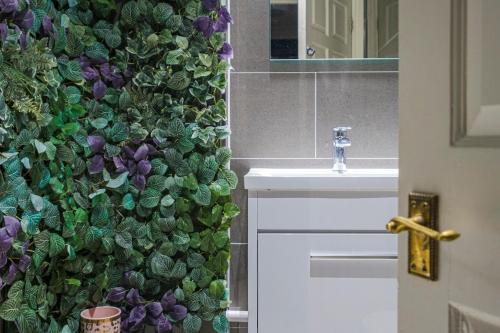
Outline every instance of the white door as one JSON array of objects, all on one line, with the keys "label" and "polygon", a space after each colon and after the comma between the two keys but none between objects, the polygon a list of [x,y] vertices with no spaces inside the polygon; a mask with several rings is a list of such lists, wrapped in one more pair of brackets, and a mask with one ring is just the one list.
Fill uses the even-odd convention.
[{"label": "white door", "polygon": [[450,147],[450,29],[451,5],[450,0],[400,0],[400,211],[400,215],[407,216],[408,193],[412,191],[431,192],[440,195],[439,216],[440,229],[455,229],[463,235],[453,242],[440,244],[439,281],[433,282],[407,274],[407,234],[401,234],[399,241],[401,260],[399,270],[399,333],[489,333],[500,332],[500,149]]},{"label": "white door", "polygon": [[307,4],[306,35],[306,46],[309,50],[306,54],[306,59],[344,58],[350,58],[352,54],[352,0],[306,0]]}]

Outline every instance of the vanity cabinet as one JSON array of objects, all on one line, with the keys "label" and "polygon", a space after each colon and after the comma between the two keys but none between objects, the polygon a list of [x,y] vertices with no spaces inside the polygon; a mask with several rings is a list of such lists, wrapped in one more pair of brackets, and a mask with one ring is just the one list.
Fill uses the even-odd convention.
[{"label": "vanity cabinet", "polygon": [[[359,333],[397,333],[397,237],[384,231],[386,222],[397,213],[397,171],[391,174],[375,188],[368,188],[361,177],[353,177],[349,186],[335,186],[346,180],[328,170],[315,175],[316,179],[322,177],[321,190],[314,186],[315,178],[307,184],[283,185],[273,180],[273,175],[281,180],[285,171],[252,169],[245,179],[245,184],[249,191],[249,333],[302,333],[306,332]],[[300,170],[286,172],[287,181],[293,184],[294,172],[301,176]],[[259,175],[264,178],[254,182]]]}]

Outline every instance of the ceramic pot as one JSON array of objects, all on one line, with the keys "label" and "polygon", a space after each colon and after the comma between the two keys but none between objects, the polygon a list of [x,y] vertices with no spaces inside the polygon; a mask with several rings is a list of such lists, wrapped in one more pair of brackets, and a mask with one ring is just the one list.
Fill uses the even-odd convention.
[{"label": "ceramic pot", "polygon": [[82,311],[80,315],[80,333],[120,333],[121,317],[121,311],[119,308],[108,306],[100,306]]}]

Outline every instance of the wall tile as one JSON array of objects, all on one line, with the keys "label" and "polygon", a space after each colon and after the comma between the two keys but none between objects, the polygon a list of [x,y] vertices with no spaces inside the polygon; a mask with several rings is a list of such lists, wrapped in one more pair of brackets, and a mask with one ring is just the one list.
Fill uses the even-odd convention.
[{"label": "wall tile", "polygon": [[381,158],[398,157],[398,73],[369,73],[359,74],[317,73],[317,147],[318,157],[330,157],[332,149],[332,128],[336,126],[349,126],[354,127],[350,134],[353,144],[348,150],[348,157]]},{"label": "wall tile", "polygon": [[231,73],[231,145],[234,157],[277,158],[281,157],[302,158],[314,157],[314,74],[281,74]]},{"label": "wall tile", "polygon": [[248,294],[247,290],[248,286],[248,248],[247,244],[232,244],[231,247],[230,280],[230,294],[232,302],[231,308],[243,310],[248,310]]},{"label": "wall tile", "polygon": [[269,37],[270,32],[269,19],[269,0],[230,0],[230,9],[235,23],[231,27],[231,41],[234,51],[234,57],[232,64],[236,71],[243,72],[268,72],[270,64]]}]

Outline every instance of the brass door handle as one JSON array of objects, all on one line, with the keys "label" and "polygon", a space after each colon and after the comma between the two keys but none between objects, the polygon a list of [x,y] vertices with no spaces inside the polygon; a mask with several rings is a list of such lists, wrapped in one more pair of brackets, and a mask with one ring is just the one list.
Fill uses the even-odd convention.
[{"label": "brass door handle", "polygon": [[442,241],[452,241],[460,237],[460,233],[453,230],[447,230],[440,232],[429,228],[422,225],[424,222],[424,217],[419,214],[410,218],[406,218],[398,216],[390,220],[386,227],[389,232],[396,234],[406,230],[410,230],[419,232],[435,240]]}]

